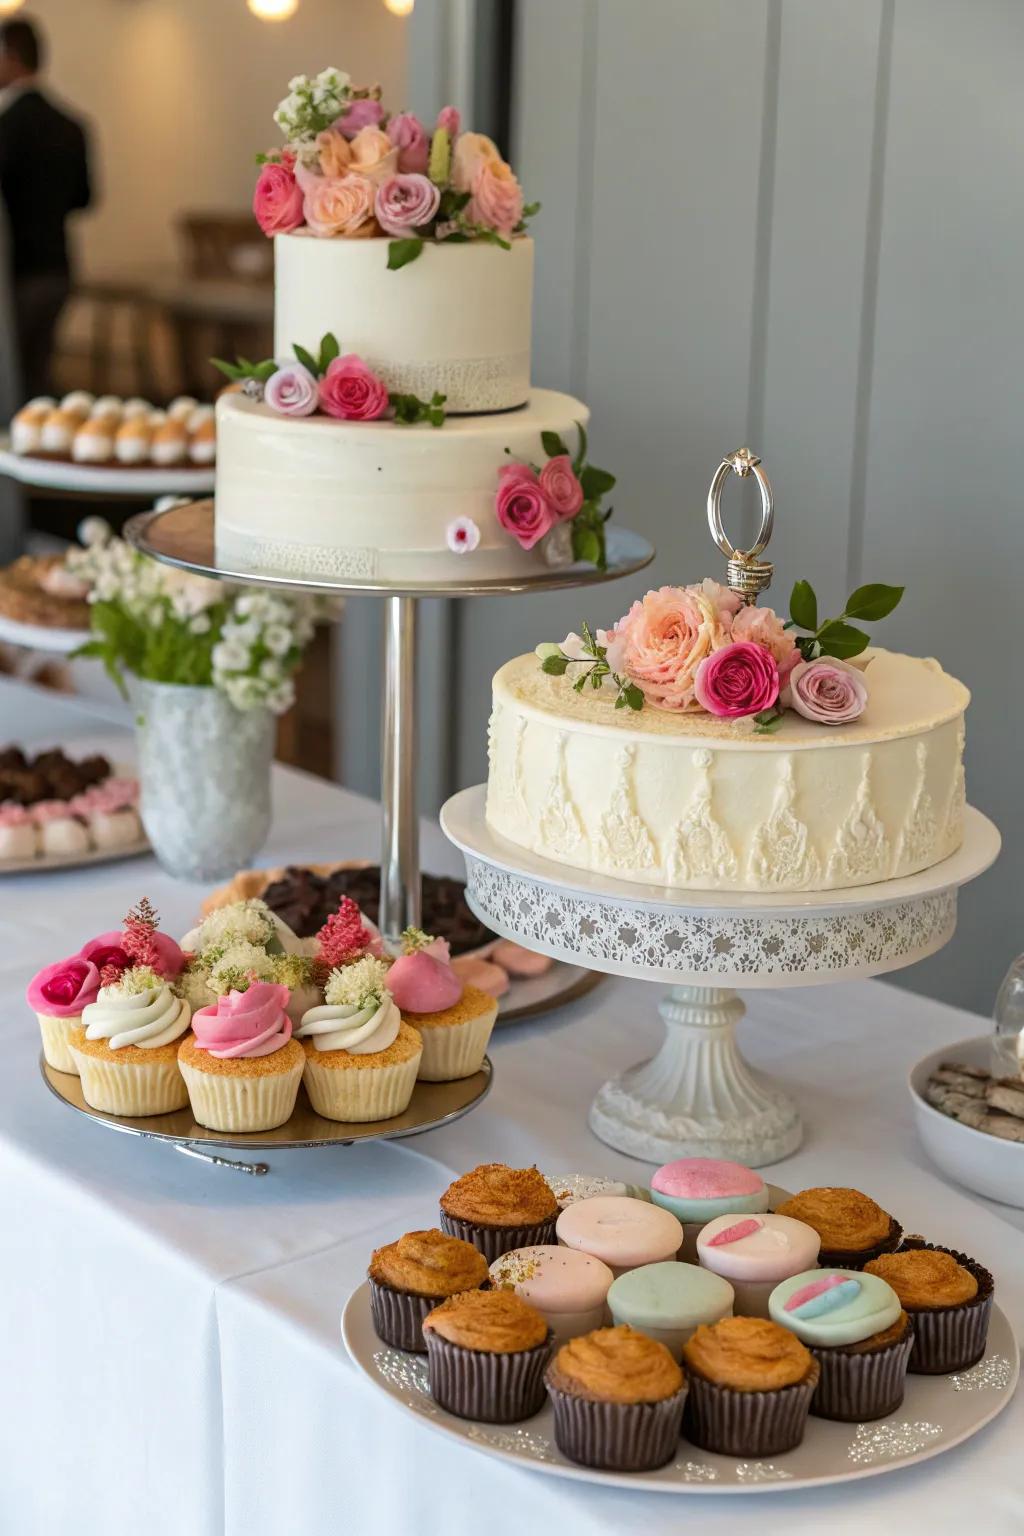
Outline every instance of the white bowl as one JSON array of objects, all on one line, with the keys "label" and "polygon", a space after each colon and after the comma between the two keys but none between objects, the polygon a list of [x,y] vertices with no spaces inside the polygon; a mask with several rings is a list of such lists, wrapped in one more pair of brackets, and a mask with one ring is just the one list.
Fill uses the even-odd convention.
[{"label": "white bowl", "polygon": [[921,1059],[911,1071],[908,1084],[919,1138],[927,1154],[945,1175],[979,1194],[1020,1209],[1024,1209],[1024,1143],[1015,1143],[972,1128],[942,1113],[927,1102],[924,1095],[928,1080],[934,1070],[944,1062],[962,1062],[991,1070],[992,1037],[987,1035],[968,1039],[945,1046]]}]

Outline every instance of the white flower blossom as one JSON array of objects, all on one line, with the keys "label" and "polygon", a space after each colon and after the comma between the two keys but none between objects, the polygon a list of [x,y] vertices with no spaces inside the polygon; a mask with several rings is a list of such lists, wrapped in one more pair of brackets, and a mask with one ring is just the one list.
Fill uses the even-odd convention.
[{"label": "white flower blossom", "polygon": [[293,644],[293,635],[284,624],[275,623],[267,626],[263,634],[263,642],[267,650],[275,657],[284,656]]},{"label": "white flower blossom", "polygon": [[331,970],[325,988],[325,999],[331,1006],[353,1006],[359,1008],[369,1005],[371,1001],[380,1002],[383,994],[388,967],[385,962],[372,956],[367,956],[348,965]]}]

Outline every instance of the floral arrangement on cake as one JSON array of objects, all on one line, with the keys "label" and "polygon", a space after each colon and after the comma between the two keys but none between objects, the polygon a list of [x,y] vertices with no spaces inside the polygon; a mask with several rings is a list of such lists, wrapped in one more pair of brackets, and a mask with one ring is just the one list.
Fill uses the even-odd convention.
[{"label": "floral arrangement on cake", "polygon": [[872,583],[855,589],[838,617],[819,622],[817,598],[809,582],[800,579],[792,590],[789,619],[783,619],[771,608],[746,604],[740,593],[709,578],[687,587],[663,587],[648,592],[608,631],[582,626],[582,634],[570,633],[562,643],[537,646],[543,671],[554,676],[571,676],[576,692],[609,684],[616,689],[615,707],[638,710],[646,706],[679,713],[706,713],[725,719],[753,718],[756,732],[775,731],[789,709],[816,723],[833,726],[848,724],[861,716],[869,695],[865,673],[851,661],[869,645],[869,635],[849,621],[878,621],[894,611],[905,588]]},{"label": "floral arrangement on cake", "polygon": [[[494,509],[500,525],[527,551],[543,541],[544,553],[550,564],[559,565],[576,560],[589,562],[601,569],[606,569],[605,524],[612,514],[612,508],[602,509],[603,498],[616,484],[616,476],[586,462],[587,438],[585,427],[577,423],[578,445],[574,456],[558,433],[546,430],[540,435],[547,462],[541,465],[512,460],[501,468]],[[449,536],[449,547],[456,547]]]},{"label": "floral arrangement on cake", "polygon": [[412,112],[389,114],[382,103],[380,87],[355,87],[346,72],[330,67],[314,77],[298,75],[289,82],[289,93],[274,111],[274,120],[286,138],[283,148],[259,156],[260,170],[253,197],[253,212],[267,237],[303,230],[317,237],[355,238],[390,237],[388,266],[395,271],[419,257],[426,242],[486,241],[507,248],[540,205],[525,205],[517,178],[489,137],[462,130],[459,111],[451,105],[442,109],[431,132]]},{"label": "floral arrangement on cake", "polygon": [[210,360],[233,384],[240,384],[247,397],[262,401],[277,414],[297,418],[322,413],[340,420],[368,422],[388,418],[403,426],[424,422],[439,428],[445,421],[445,395],[436,391],[429,402],[409,393],[392,392],[357,354],[342,354],[337,338],[329,332],[322,340],[316,357],[298,343],[293,346],[296,361],[280,363],[272,358],[255,363],[240,357],[234,363],[215,358]]},{"label": "floral arrangement on cake", "polygon": [[99,658],[121,691],[126,693],[124,672],[147,680],[191,686],[215,686],[240,710],[263,708],[282,714],[294,701],[294,675],[312,635],[316,601],[234,587],[151,560],[114,535],[101,518],[88,518],[81,526],[82,547],[71,548],[66,557],[67,570],[88,584],[92,638],[74,654]]}]

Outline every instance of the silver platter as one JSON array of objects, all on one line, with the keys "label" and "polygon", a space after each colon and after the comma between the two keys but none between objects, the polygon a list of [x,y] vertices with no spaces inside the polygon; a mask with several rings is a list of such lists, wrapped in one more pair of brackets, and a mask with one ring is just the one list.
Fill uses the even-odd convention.
[{"label": "silver platter", "polygon": [[609,527],[606,533],[608,566],[603,572],[582,563],[544,570],[533,576],[472,580],[468,571],[466,580],[455,582],[427,582],[413,586],[374,581],[303,578],[270,569],[230,567],[216,561],[214,538],[214,501],[205,500],[136,515],[125,523],[124,537],[143,553],[201,575],[287,591],[310,593],[342,593],[418,597],[456,597],[536,592],[598,584],[634,574],[650,564],[655,552],[650,541],[627,529]]},{"label": "silver platter", "polygon": [[89,1119],[112,1130],[170,1144],[178,1151],[248,1173],[267,1174],[267,1163],[239,1161],[215,1155],[216,1148],[248,1153],[349,1145],[363,1141],[406,1138],[449,1124],[475,1108],[490,1092],[494,1069],[486,1056],[481,1070],[469,1078],[443,1083],[417,1082],[409,1108],[401,1115],[385,1121],[361,1123],[334,1122],[315,1114],[301,1085],[295,1111],[285,1125],[269,1131],[246,1134],[214,1132],[196,1124],[189,1108],[162,1116],[121,1117],[94,1110],[84,1100],[79,1077],[53,1070],[41,1054],[39,1060],[43,1081],[59,1101]]},{"label": "silver platter", "polygon": [[373,1331],[367,1282],[351,1295],[341,1319],[342,1337],[355,1364],[378,1391],[427,1428],[469,1448],[534,1472],[596,1484],[669,1494],[700,1495],[783,1492],[875,1476],[924,1462],[971,1438],[1006,1407],[1015,1392],[1019,1370],[1018,1347],[1008,1320],[998,1307],[993,1308],[987,1351],[982,1361],[965,1372],[943,1376],[908,1376],[903,1406],[887,1418],[864,1424],[833,1422],[811,1417],[801,1446],[770,1461],[742,1461],[710,1454],[682,1439],[673,1463],[648,1473],[612,1473],[581,1467],[564,1459],[555,1444],[550,1404],[525,1422],[507,1427],[461,1420],[437,1406],[428,1392],[426,1357],[392,1350]]}]

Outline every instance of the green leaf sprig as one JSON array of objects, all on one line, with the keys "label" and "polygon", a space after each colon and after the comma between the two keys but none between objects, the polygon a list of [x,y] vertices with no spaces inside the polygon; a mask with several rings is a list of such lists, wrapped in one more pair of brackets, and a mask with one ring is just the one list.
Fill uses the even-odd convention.
[{"label": "green leaf sprig", "polygon": [[422,422],[427,422],[437,429],[444,424],[446,394],[435,392],[429,401],[425,401],[410,393],[389,393],[389,400],[394,412],[394,421],[400,425],[412,425]]},{"label": "green leaf sprig", "polygon": [[537,649],[542,671],[550,675],[565,676],[571,666],[583,669],[574,676],[572,686],[577,693],[582,693],[588,685],[596,690],[601,688],[605,677],[611,677],[617,688],[615,709],[628,708],[639,712],[644,706],[644,696],[638,686],[630,680],[612,671],[607,660],[607,648],[599,644],[589,625],[584,621],[581,626],[581,636],[588,659],[582,660],[567,656],[560,645],[552,643],[541,644]]},{"label": "green leaf sprig", "polygon": [[803,660],[810,661],[822,656],[829,656],[844,660],[860,654],[871,642],[866,632],[848,621],[852,619],[873,622],[884,618],[893,611],[902,598],[905,588],[876,583],[858,587],[848,598],[841,615],[819,622],[817,597],[808,580],[798,580],[793,587],[790,602],[790,620],[788,626],[808,632],[794,637]]}]

